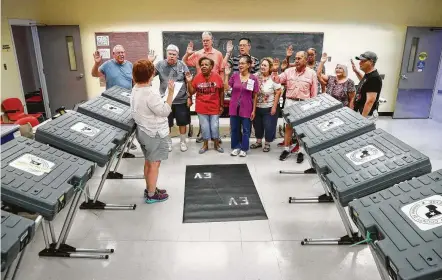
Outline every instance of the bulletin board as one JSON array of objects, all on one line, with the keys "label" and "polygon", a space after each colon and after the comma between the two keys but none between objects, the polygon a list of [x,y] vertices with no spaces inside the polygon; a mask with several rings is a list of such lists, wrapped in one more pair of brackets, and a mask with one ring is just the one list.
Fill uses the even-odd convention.
[{"label": "bulletin board", "polygon": [[[95,40],[96,48],[101,54],[103,59],[102,62],[103,63],[110,59],[113,59],[112,54],[113,47],[117,45],[122,45],[125,49],[126,53],[126,57],[125,59],[133,63],[139,59],[143,58],[147,58],[149,49],[148,44],[148,32],[95,32]],[[105,78],[101,76],[100,81],[100,86],[105,87]]]}]

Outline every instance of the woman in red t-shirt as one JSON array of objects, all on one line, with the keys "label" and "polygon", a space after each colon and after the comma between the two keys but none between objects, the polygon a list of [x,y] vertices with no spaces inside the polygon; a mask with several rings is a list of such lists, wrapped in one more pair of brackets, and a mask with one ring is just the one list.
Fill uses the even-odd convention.
[{"label": "woman in red t-shirt", "polygon": [[202,154],[208,150],[208,143],[210,139],[214,139],[214,149],[223,154],[224,151],[219,142],[219,117],[222,113],[223,109],[224,95],[224,87],[222,78],[218,73],[212,72],[214,65],[214,60],[203,56],[198,62],[201,72],[194,77],[192,82],[192,76],[189,72],[186,75],[188,91],[190,95],[196,94],[196,108],[195,110],[198,114],[204,144],[198,153]]}]

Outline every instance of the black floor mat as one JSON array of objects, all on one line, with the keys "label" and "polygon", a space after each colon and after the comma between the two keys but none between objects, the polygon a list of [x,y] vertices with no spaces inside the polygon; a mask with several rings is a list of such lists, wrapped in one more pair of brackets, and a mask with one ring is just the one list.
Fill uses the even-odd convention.
[{"label": "black floor mat", "polygon": [[231,165],[194,165],[186,167],[185,194],[183,221],[185,223],[236,221],[259,220],[266,220],[267,216],[260,199],[246,164],[235,164]]}]

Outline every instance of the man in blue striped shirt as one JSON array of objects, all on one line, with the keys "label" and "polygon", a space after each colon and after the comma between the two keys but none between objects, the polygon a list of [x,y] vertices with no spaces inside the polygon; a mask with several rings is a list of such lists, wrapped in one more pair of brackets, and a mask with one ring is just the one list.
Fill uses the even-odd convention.
[{"label": "man in blue striped shirt", "polygon": [[[252,60],[252,64],[251,71],[252,74],[259,72],[260,68],[260,64],[259,59],[250,55],[251,44],[251,40],[247,38],[241,38],[239,41],[239,55],[231,58],[229,62],[233,65],[232,72],[232,73],[235,72],[239,71],[238,66],[239,68],[239,60],[242,55],[247,55],[251,56]],[[231,56],[231,51],[230,53],[228,49],[226,56]]]}]

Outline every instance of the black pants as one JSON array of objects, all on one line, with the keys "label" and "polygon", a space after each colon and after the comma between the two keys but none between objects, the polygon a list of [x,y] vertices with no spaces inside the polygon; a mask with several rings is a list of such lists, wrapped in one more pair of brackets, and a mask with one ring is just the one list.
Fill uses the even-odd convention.
[{"label": "black pants", "polygon": [[271,108],[256,108],[255,118],[253,122],[253,126],[255,130],[256,139],[262,139],[265,137],[265,142],[272,142],[276,137],[276,130],[278,118],[279,110],[273,115],[271,115]]}]

